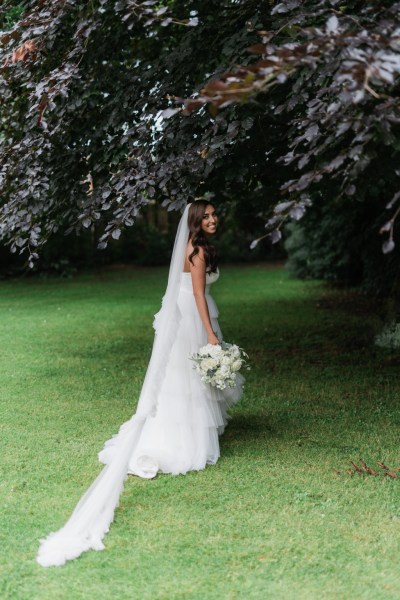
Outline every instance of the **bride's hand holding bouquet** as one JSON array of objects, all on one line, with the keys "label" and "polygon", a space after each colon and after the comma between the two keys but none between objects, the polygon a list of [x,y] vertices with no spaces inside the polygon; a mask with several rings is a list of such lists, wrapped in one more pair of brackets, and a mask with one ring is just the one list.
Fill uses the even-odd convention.
[{"label": "bride's hand holding bouquet", "polygon": [[220,341],[214,331],[213,331],[208,334],[208,342],[207,340],[208,345],[219,345],[220,343]]},{"label": "bride's hand holding bouquet", "polygon": [[243,368],[250,369],[247,361],[248,357],[247,353],[241,348],[235,344],[220,342],[217,337],[218,344],[210,343],[200,349],[197,353],[191,354],[189,358],[195,362],[194,367],[199,374],[202,381],[223,391],[226,387],[234,388],[236,385],[237,373]]}]

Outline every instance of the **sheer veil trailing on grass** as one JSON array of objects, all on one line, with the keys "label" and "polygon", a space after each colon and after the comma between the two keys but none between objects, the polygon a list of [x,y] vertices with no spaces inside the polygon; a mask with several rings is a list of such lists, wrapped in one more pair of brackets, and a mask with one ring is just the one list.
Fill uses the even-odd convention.
[{"label": "sheer veil trailing on grass", "polygon": [[[112,458],[79,501],[70,518],[63,528],[43,539],[36,559],[42,566],[61,565],[91,548],[98,550],[104,549],[102,539],[109,529],[128,471],[128,463],[139,437],[146,418],[156,411],[157,393],[165,371],[172,339],[179,323],[179,311],[177,305],[180,278],[184,263],[189,232],[188,223],[188,212],[190,205],[187,205],[181,218],[176,236],[171,262],[166,292],[163,298],[161,310],[155,315],[154,326],[156,333],[153,345],[152,353],[141,392],[136,412],[131,419],[121,427],[120,434],[121,443],[114,450]],[[101,452],[99,458],[103,462]],[[108,451],[106,446],[103,452]]]},{"label": "sheer veil trailing on grass", "polygon": [[[189,354],[196,351],[208,340],[195,304],[190,273],[183,272],[187,244],[189,235],[188,216],[190,204],[187,204],[179,224],[172,255],[167,287],[160,310],[155,316],[154,323],[155,335],[152,352],[136,411],[132,418],[121,425],[119,432],[106,442],[98,458],[106,465],[78,503],[66,524],[59,530],[42,539],[37,558],[38,563],[43,566],[60,566],[90,549],[104,550],[102,539],[109,530],[126,478],[130,472],[144,478],[153,478],[159,471],[176,474],[204,468],[206,464],[214,464],[219,458],[218,436],[223,430],[227,421],[226,408],[240,398],[243,378],[239,376],[237,388],[220,391],[203,384],[189,362]],[[215,272],[206,276],[206,297],[213,329],[223,339],[217,319],[218,311],[209,291],[209,285],[219,277]]]}]

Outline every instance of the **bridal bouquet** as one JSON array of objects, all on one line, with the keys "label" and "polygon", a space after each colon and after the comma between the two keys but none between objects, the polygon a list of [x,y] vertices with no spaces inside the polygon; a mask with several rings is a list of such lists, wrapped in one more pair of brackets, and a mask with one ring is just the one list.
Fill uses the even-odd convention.
[{"label": "bridal bouquet", "polygon": [[219,345],[208,344],[200,349],[197,353],[192,354],[189,358],[195,362],[194,367],[199,374],[202,381],[222,390],[228,387],[234,388],[236,384],[236,376],[238,372],[242,367],[247,366],[247,361],[248,355],[240,348],[234,344],[223,342]]}]

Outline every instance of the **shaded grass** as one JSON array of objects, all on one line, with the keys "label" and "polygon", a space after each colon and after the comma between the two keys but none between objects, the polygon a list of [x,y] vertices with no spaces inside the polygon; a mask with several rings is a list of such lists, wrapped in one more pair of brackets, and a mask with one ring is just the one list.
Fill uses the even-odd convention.
[{"label": "shaded grass", "polygon": [[220,323],[226,339],[240,344],[250,353],[252,364],[245,395],[221,441],[222,457],[216,466],[178,477],[163,475],[152,481],[128,478],[114,524],[105,540],[107,551],[89,553],[59,569],[43,569],[34,562],[39,538],[63,525],[78,500],[101,469],[96,457],[103,444],[134,411],[152,345],[151,316],[157,311],[166,280],[165,269],[139,269],[77,277],[73,280],[21,281],[0,283],[0,388],[1,458],[0,597],[20,599],[174,599],[343,598],[382,599],[399,597],[400,576],[398,566],[400,512],[398,480],[380,477],[346,475],[348,461],[363,458],[374,467],[378,460],[399,467],[399,426],[400,422],[398,360],[374,350],[371,342],[379,320],[367,307],[355,311],[345,292],[328,293],[317,284],[289,279],[284,270],[261,265],[252,267],[225,267],[214,293],[221,312]]}]

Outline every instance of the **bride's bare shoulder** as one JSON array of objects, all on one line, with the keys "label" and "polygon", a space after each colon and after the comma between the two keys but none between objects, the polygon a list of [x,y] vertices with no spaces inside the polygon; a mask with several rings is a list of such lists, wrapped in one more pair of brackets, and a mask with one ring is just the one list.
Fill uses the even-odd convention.
[{"label": "bride's bare shoulder", "polygon": [[[188,257],[193,253],[194,249],[194,247],[191,240],[189,240],[186,250],[186,256]],[[198,253],[197,251],[196,255],[198,256],[203,259],[204,259],[204,251],[203,247],[199,246],[197,246]]]}]

